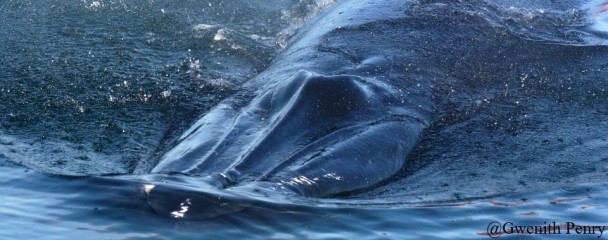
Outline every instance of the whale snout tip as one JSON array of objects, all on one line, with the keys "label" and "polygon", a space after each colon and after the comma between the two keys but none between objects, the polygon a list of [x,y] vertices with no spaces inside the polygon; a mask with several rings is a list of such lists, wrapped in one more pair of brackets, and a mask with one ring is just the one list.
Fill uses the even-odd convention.
[{"label": "whale snout tip", "polygon": [[282,187],[273,183],[268,183],[259,181],[223,189],[218,189],[211,186],[194,188],[189,186],[182,186],[172,183],[148,184],[144,184],[144,191],[146,195],[146,200],[148,204],[154,211],[158,215],[174,219],[207,219],[217,217],[242,211],[254,206],[264,208],[264,206],[271,206],[275,207],[281,205],[289,206],[294,198],[299,197],[298,193],[294,192],[290,189]]},{"label": "whale snout tip", "polygon": [[249,203],[239,196],[226,191],[218,190],[213,188],[196,190],[183,188],[173,185],[155,185],[147,194],[147,202],[158,215],[165,217],[176,219],[204,219],[217,217],[223,215],[241,211],[251,206],[251,203]]}]

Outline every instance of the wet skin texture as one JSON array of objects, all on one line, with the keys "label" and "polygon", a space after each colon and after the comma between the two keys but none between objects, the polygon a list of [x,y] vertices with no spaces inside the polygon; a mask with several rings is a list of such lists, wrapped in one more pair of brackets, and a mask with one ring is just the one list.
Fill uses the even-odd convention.
[{"label": "wet skin texture", "polygon": [[[459,12],[449,12],[449,4],[463,4],[450,1],[438,1],[442,4],[425,3],[447,13],[443,19],[440,14],[416,15],[420,9],[412,9],[412,3],[401,1],[340,1],[300,30],[287,50],[279,56],[267,70],[245,84],[237,94],[223,101],[206,114],[179,139],[175,147],[164,154],[149,175],[143,176],[147,201],[157,213],[172,217],[211,216],[239,210],[251,205],[287,201],[292,197],[324,197],[366,188],[385,180],[401,169],[425,128],[440,119],[445,124],[446,99],[451,98],[451,104],[459,104],[459,96],[453,94],[454,84],[458,82],[462,94],[471,96],[503,84],[502,79],[490,82],[488,76],[506,76],[524,66],[529,67],[549,55],[560,56],[537,69],[549,75],[555,69],[580,55],[563,56],[564,51],[581,52],[576,46],[568,46],[568,42],[551,44],[529,41],[513,32],[491,26],[480,16],[469,16]],[[462,8],[481,6],[487,2],[476,1]],[[475,38],[481,32],[486,35]]]},{"label": "wet skin texture", "polygon": [[[362,46],[362,51],[351,57],[339,52],[341,46],[333,46],[327,37],[340,37],[344,34],[357,38],[350,32],[341,32],[342,26],[355,26],[403,16],[403,10],[393,8],[404,3],[387,1],[382,3],[345,1],[338,3],[300,31],[290,47],[266,71],[247,83],[237,94],[225,100],[206,114],[178,140],[179,144],[163,155],[152,171],[148,184],[155,186],[147,192],[147,200],[157,212],[163,215],[172,215],[185,204],[189,206],[188,212],[209,211],[204,209],[194,210],[195,205],[202,206],[217,205],[216,196],[247,202],[258,195],[322,197],[368,187],[388,178],[401,169],[423,129],[430,123],[429,83],[401,78],[406,74],[396,69],[409,62],[407,58],[413,57],[398,45],[397,39],[370,44],[367,38],[340,43],[353,47]],[[353,7],[361,10],[371,6],[375,9],[360,15]],[[357,14],[348,16],[340,14],[345,10]]]}]

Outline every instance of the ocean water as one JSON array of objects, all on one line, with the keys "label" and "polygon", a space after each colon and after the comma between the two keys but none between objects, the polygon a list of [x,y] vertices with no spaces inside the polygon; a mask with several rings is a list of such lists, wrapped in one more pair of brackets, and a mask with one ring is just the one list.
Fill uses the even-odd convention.
[{"label": "ocean water", "polygon": [[[528,238],[533,239],[598,239],[601,233],[577,234],[574,229],[567,234],[568,222],[583,226],[606,226],[606,184],[583,185],[485,198],[454,201],[434,204],[393,204],[381,205],[357,202],[310,200],[289,206],[253,206],[242,211],[209,219],[189,220],[179,220],[160,217],[145,207],[143,200],[137,201],[128,195],[116,194],[122,189],[129,192],[130,187],[110,182],[87,179],[73,179],[45,175],[3,162],[1,169],[2,197],[0,204],[1,231],[0,238],[5,239],[36,238],[53,239],[80,238],[89,239],[207,239],[211,238],[248,239],[346,239],[351,238],[374,239],[489,239],[488,226],[495,221],[504,224],[506,231],[490,232],[492,236],[502,234],[501,238],[514,239]],[[544,226],[554,224],[560,227],[560,234],[552,234],[548,230],[534,234],[523,234],[510,231],[511,226]]]},{"label": "ocean water", "polygon": [[[608,127],[607,58],[606,37],[608,17],[604,1],[575,1],[551,4],[522,1],[472,1],[468,4],[451,1],[414,1],[412,9],[423,18],[433,19],[442,14],[458,19],[482,19],[479,29],[491,28],[527,43],[506,57],[535,58],[538,63],[508,71],[484,66],[474,79],[506,79],[499,81],[482,81],[473,89],[469,79],[455,89],[454,103],[425,134],[403,170],[394,177],[369,189],[323,199],[294,199],[291,203],[253,205],[236,212],[206,219],[172,219],[159,216],[147,205],[141,186],[119,179],[146,173],[160,154],[172,146],[179,135],[220,100],[238,91],[239,86],[265,69],[281,51],[289,47],[289,40],[299,27],[331,5],[333,1],[307,0],[259,1],[227,1],[83,0],[79,1],[43,0],[39,1],[5,0],[0,6],[0,239],[60,239],[73,238],[96,239],[203,239],[212,238],[297,239],[421,239],[488,239],[494,237],[517,239],[597,239],[608,238],[608,232],[600,233],[599,229],[608,226]],[[556,48],[552,55],[537,56],[538,48]],[[537,232],[517,232],[517,227],[539,226]],[[454,69],[453,78],[470,74],[462,67]],[[448,27],[431,25],[436,33]],[[488,39],[502,40],[486,32]],[[575,226],[595,226],[599,228],[580,228]],[[472,38],[480,33],[468,32]]]}]

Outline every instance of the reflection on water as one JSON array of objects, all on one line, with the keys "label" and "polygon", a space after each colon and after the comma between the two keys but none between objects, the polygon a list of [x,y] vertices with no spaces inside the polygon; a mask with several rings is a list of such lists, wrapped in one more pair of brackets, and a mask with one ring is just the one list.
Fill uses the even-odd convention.
[{"label": "reflection on water", "polygon": [[[441,239],[490,239],[486,231],[489,224],[496,221],[509,227],[509,221],[518,226],[535,226],[555,223],[562,228],[562,234],[549,236],[553,239],[570,239],[574,237],[585,239],[596,239],[599,234],[574,236],[565,234],[568,221],[580,225],[608,225],[606,184],[594,185],[574,185],[570,188],[550,189],[540,192],[528,192],[497,197],[438,204],[396,204],[388,206],[358,205],[352,201],[348,204],[312,200],[308,204],[282,207],[266,207],[254,206],[239,212],[203,220],[177,220],[160,217],[138,203],[137,194],[133,186],[121,185],[111,181],[94,181],[89,179],[69,179],[45,176],[4,162],[0,168],[0,190],[2,194],[0,201],[0,239],[31,238],[58,239],[86,237],[92,239],[199,239],[203,238],[304,239],[338,238],[343,239],[354,237],[365,239],[418,239],[422,238]],[[516,234],[507,232],[502,234],[501,238],[514,239],[529,237],[545,239],[547,235]]]}]

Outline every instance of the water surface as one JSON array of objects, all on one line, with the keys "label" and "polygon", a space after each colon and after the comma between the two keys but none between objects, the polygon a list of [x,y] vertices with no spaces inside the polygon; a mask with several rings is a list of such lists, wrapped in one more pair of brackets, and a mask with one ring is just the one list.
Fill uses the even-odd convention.
[{"label": "water surface", "polygon": [[[607,15],[602,12],[603,1],[573,1],[551,5],[524,1],[417,1],[411,9],[438,37],[455,30],[424,19],[446,16],[440,21],[470,19],[466,23],[505,34],[494,40],[525,41],[520,49],[504,49],[505,56],[536,59],[536,63],[505,70],[505,67],[479,61],[479,68],[456,67],[449,77],[465,79],[448,91],[454,96],[444,105],[442,118],[428,130],[400,174],[369,189],[324,199],[296,199],[290,204],[252,206],[241,211],[209,219],[181,220],[157,216],[145,202],[142,186],[114,176],[137,176],[147,172],[179,135],[218,101],[238,91],[239,86],[263,71],[282,50],[289,47],[289,36],[333,1],[82,1],[68,3],[62,0],[22,1],[8,0],[0,3],[0,238],[91,239],[249,238],[276,239],[363,238],[364,239],[488,239],[487,226],[494,221],[534,226],[557,223],[563,234],[502,234],[501,238],[596,238],[600,235],[565,235],[567,224],[607,226],[608,124],[606,121],[608,94],[606,91],[607,66],[605,35]],[[537,56],[538,49],[555,48],[554,55]],[[447,46],[420,46],[430,52]],[[466,45],[452,48],[466,52]]]}]

